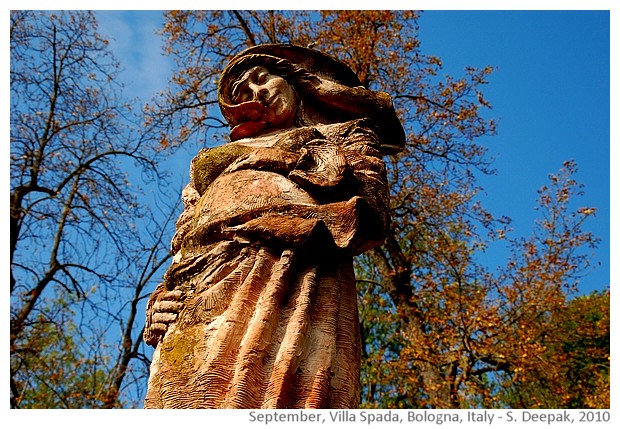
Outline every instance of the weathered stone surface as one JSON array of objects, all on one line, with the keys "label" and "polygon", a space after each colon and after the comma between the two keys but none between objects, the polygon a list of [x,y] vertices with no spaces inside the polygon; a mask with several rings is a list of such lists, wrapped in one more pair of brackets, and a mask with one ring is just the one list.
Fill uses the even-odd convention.
[{"label": "weathered stone surface", "polygon": [[389,221],[387,180],[382,155],[394,153],[404,145],[404,135],[387,94],[364,89],[348,67],[316,51],[289,45],[264,45],[248,49],[233,59],[223,74],[218,94],[223,114],[231,126],[231,141],[213,149],[202,149],[192,162],[190,183],[183,192],[184,208],[172,244],[175,259],[147,305],[146,342],[155,347],[145,408],[356,408],[359,400],[360,343],[355,284],[352,261],[353,256],[382,243]]}]

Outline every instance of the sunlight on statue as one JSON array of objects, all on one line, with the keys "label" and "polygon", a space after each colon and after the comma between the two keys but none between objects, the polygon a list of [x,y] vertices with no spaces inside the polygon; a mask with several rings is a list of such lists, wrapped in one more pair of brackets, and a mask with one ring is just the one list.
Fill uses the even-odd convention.
[{"label": "sunlight on statue", "polygon": [[231,127],[230,142],[198,152],[190,167],[191,180],[183,192],[184,211],[178,219],[172,243],[173,262],[148,302],[145,341],[155,347],[145,408],[356,408],[359,404],[361,350],[353,256],[381,244],[389,223],[389,200],[384,155],[396,153],[404,147],[405,136],[388,94],[364,89],[349,67],[315,50],[289,45],[264,45],[252,47],[234,57],[224,71],[218,88],[220,109]]}]

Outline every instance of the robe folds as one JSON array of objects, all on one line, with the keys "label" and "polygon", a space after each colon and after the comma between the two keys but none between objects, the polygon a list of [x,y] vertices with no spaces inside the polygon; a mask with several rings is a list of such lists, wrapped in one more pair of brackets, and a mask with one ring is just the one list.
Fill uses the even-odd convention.
[{"label": "robe folds", "polygon": [[[145,408],[356,408],[359,402],[361,350],[353,256],[382,243],[389,217],[386,169],[378,150],[376,133],[364,119],[346,123],[294,130],[290,135],[241,140],[214,149],[201,151],[192,163],[191,181],[183,195],[185,209],[178,221],[172,248],[176,257],[147,305],[146,342],[155,346]],[[152,337],[149,330],[150,310],[164,292],[180,291],[182,309],[163,337]]]},{"label": "robe folds", "polygon": [[[195,290],[188,290],[183,312],[158,346],[153,359],[152,382],[146,401],[148,408],[348,408],[357,406],[359,391],[360,342],[354,277],[351,262],[334,260],[310,263],[300,250],[281,249],[236,241],[225,241],[216,244],[193,264],[208,266],[195,281]],[[208,264],[214,260],[227,262],[214,268]]]}]

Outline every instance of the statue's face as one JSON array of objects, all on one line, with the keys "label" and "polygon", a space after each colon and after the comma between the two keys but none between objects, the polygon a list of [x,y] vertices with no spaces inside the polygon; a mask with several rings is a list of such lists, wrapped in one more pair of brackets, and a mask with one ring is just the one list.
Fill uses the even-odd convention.
[{"label": "statue's face", "polygon": [[231,99],[233,103],[238,104],[249,102],[257,102],[264,106],[260,109],[262,114],[260,121],[265,124],[267,129],[272,129],[285,128],[293,125],[294,120],[297,107],[297,97],[291,85],[283,78],[279,76],[271,74],[265,67],[257,66],[250,69],[241,76],[232,86],[231,95]]}]

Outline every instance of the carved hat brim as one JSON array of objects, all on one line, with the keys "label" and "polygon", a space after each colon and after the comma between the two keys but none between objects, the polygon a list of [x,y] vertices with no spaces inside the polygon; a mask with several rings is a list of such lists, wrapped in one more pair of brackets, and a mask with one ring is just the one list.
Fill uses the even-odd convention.
[{"label": "carved hat brim", "polygon": [[234,56],[222,73],[218,87],[218,100],[223,115],[232,128],[238,125],[234,114],[236,107],[230,100],[232,86],[239,77],[253,65],[277,65],[284,68],[293,69],[300,73],[306,73],[337,84],[339,90],[331,94],[318,97],[318,101],[347,114],[351,117],[373,117],[381,122],[377,125],[389,134],[390,145],[394,147],[385,153],[395,153],[404,146],[405,138],[402,126],[394,111],[391,98],[388,94],[378,91],[372,91],[364,88],[356,74],[344,63],[317,50],[290,44],[266,44],[251,47]]},{"label": "carved hat brim", "polygon": [[284,60],[313,74],[349,87],[362,86],[357,76],[347,65],[319,51],[312,49],[290,44],[264,44],[251,47],[234,56],[224,70],[221,76],[218,91],[220,101],[230,105],[230,87],[238,76],[245,71],[246,64],[253,62],[257,63],[264,62],[273,62],[277,60]]},{"label": "carved hat brim", "polygon": [[234,56],[221,74],[218,89],[218,100],[223,114],[228,123],[232,126],[236,125],[234,116],[235,106],[230,99],[232,86],[237,79],[251,66],[258,65],[277,66],[281,68],[298,69],[348,87],[362,86],[357,75],[345,64],[319,51],[312,49],[290,44],[264,44],[251,47]]}]

